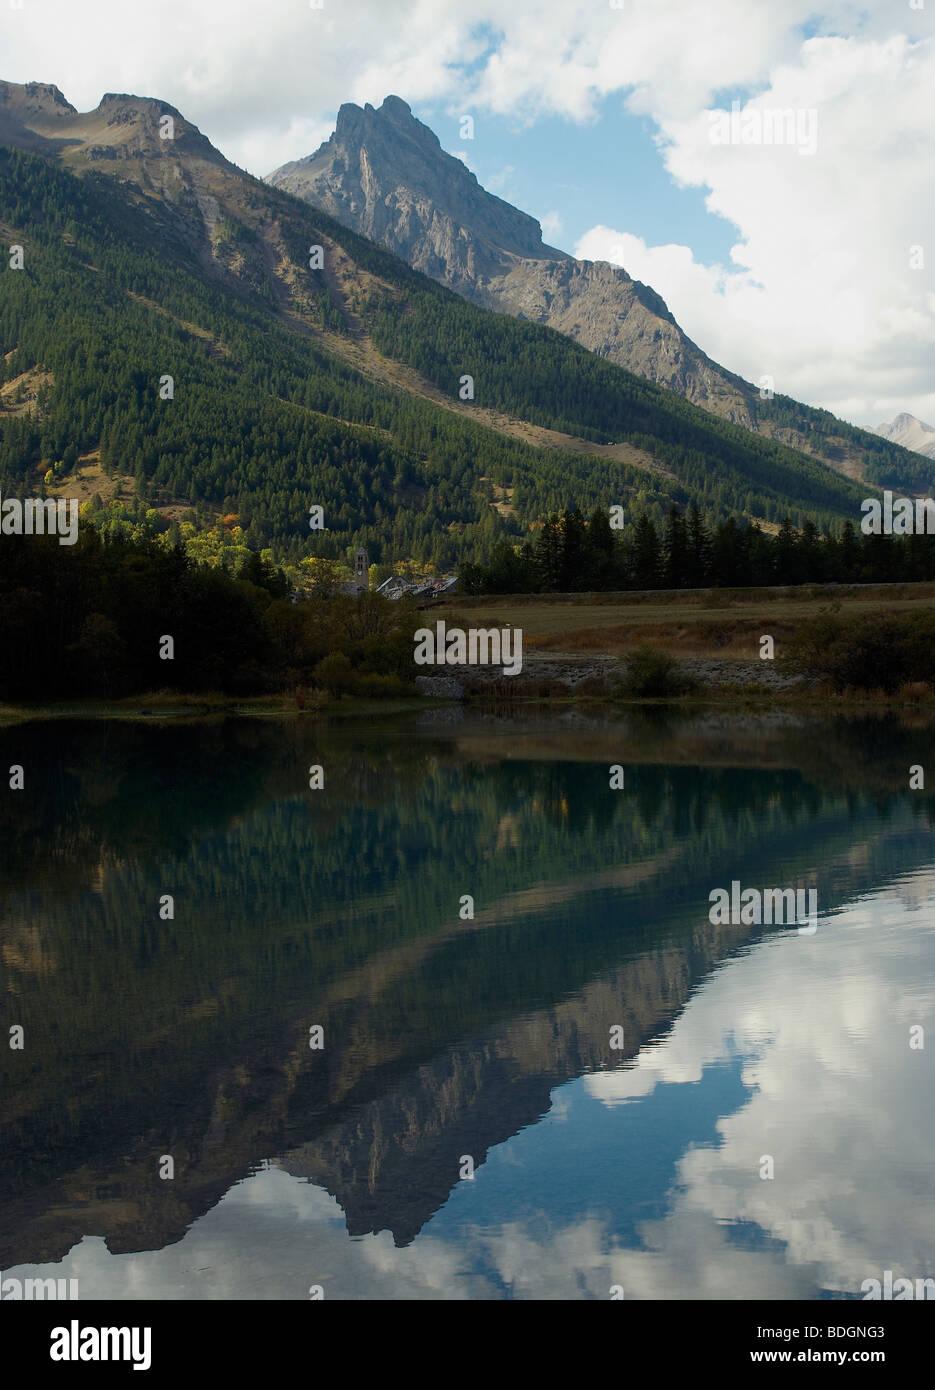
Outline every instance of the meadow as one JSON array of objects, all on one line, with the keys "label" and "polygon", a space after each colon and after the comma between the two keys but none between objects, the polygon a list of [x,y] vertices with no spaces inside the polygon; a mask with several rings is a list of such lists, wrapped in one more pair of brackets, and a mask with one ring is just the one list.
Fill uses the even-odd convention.
[{"label": "meadow", "polygon": [[619,594],[596,594],[451,597],[422,609],[425,618],[444,618],[451,626],[459,615],[472,626],[520,627],[524,635],[524,650],[566,656],[624,655],[643,642],[675,655],[750,660],[759,657],[759,638],[766,633],[774,637],[778,657],[783,643],[804,621],[832,611],[852,618],[918,612],[935,607],[935,582],[880,585],[810,585],[793,588],[630,592]]}]

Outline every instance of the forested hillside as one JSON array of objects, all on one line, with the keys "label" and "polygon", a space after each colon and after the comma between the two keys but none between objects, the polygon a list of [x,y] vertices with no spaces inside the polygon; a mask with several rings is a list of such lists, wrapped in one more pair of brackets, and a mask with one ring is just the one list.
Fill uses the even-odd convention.
[{"label": "forested hillside", "polygon": [[[521,541],[552,512],[633,504],[660,522],[672,506],[696,503],[711,521],[740,517],[834,524],[857,516],[865,489],[800,453],[726,423],[597,357],[555,332],[474,307],[308,206],[241,173],[216,154],[192,156],[185,142],[152,155],[145,142],[121,159],[83,164],[72,151],[69,167],[21,149],[0,148],[0,240],[25,247],[23,270],[0,260],[0,485],[6,494],[69,490],[99,457],[103,481],[88,513],[98,524],[114,516],[107,479],[127,478],[155,513],[154,529],[168,528],[190,507],[203,527],[233,518],[252,548],[272,547],[276,558],[294,561],[307,553],[338,555],[364,541],[374,561],[418,560],[441,566],[488,559],[499,540]],[[309,533],[309,507],[323,506],[326,531]],[[459,398],[464,374],[474,377],[474,401]],[[323,247],[323,269],[307,265],[312,245]],[[165,376],[172,377],[173,399],[160,398]],[[150,117],[142,108],[134,118],[143,132]]]}]

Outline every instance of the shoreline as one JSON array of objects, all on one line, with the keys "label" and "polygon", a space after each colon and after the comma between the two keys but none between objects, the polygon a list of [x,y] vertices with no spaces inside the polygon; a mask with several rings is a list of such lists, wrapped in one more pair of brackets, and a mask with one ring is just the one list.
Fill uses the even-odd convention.
[{"label": "shoreline", "polygon": [[476,686],[463,697],[418,696],[384,700],[347,696],[301,707],[288,697],[225,697],[219,693],[162,701],[134,697],[117,701],[96,700],[0,704],[0,727],[35,721],[68,720],[122,720],[132,722],[202,722],[227,718],[316,719],[350,718],[378,713],[383,717],[450,708],[469,710],[553,709],[586,708],[593,711],[635,708],[668,708],[691,712],[710,710],[739,715],[778,708],[804,713],[905,712],[935,717],[935,696],[916,698],[872,692],[860,694],[836,694],[820,689],[751,690],[713,687],[684,696],[657,698],[614,697],[592,693],[576,693],[572,686],[562,694],[484,692]]}]

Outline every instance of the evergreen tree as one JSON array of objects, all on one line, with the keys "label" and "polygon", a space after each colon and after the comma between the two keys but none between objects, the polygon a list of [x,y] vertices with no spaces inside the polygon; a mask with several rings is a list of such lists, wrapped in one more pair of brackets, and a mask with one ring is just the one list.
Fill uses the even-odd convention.
[{"label": "evergreen tree", "polygon": [[645,514],[641,514],[634,529],[630,568],[630,582],[635,589],[651,589],[659,586],[661,571],[661,549],[657,532],[651,521]]},{"label": "evergreen tree", "polygon": [[853,524],[849,520],[844,523],[841,534],[839,564],[839,576],[842,581],[848,583],[856,582],[860,576],[860,545],[855,533]]},{"label": "evergreen tree", "polygon": [[608,512],[597,506],[590,516],[587,529],[587,587],[597,590],[612,589],[622,584],[615,533],[611,528]]},{"label": "evergreen tree", "polygon": [[699,511],[697,504],[693,504],[689,515],[688,526],[688,577],[689,587],[696,588],[706,587],[710,579],[710,540]]},{"label": "evergreen tree", "polygon": [[799,569],[797,557],[797,545],[796,534],[788,514],[783,520],[778,534],[774,553],[775,573],[775,583],[788,585],[800,582],[798,577]]},{"label": "evergreen tree", "polygon": [[547,592],[558,591],[561,587],[563,567],[563,540],[561,524],[558,516],[552,515],[546,519],[539,532],[534,545],[534,563],[540,589]]},{"label": "evergreen tree", "polygon": [[587,587],[588,574],[587,569],[588,553],[586,524],[579,509],[565,510],[561,522],[562,546],[559,588],[564,592],[579,591]]},{"label": "evergreen tree", "polygon": [[716,528],[712,553],[712,574],[714,584],[719,587],[737,587],[746,583],[746,549],[743,532],[741,532],[734,517],[729,517],[727,521]]},{"label": "evergreen tree", "polygon": [[663,581],[666,588],[688,588],[691,565],[686,524],[681,512],[674,505],[668,514],[663,552]]}]

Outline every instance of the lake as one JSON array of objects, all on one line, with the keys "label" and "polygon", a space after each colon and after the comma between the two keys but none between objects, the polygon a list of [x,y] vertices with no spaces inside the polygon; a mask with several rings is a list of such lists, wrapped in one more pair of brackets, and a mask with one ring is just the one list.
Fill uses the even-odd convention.
[{"label": "lake", "polygon": [[[862,1298],[866,1280],[935,1278],[935,1106],[935,859],[932,793],[910,787],[910,766],[923,766],[935,790],[935,728],[923,720],[586,709],[540,715],[439,708],[380,717],[36,722],[0,727],[0,953],[2,1128],[0,1264],[4,1277],[74,1279],[80,1299],[743,1299]],[[817,928],[710,921],[710,894],[732,885],[817,891]],[[11,765],[24,767],[23,791],[6,788]]]}]

